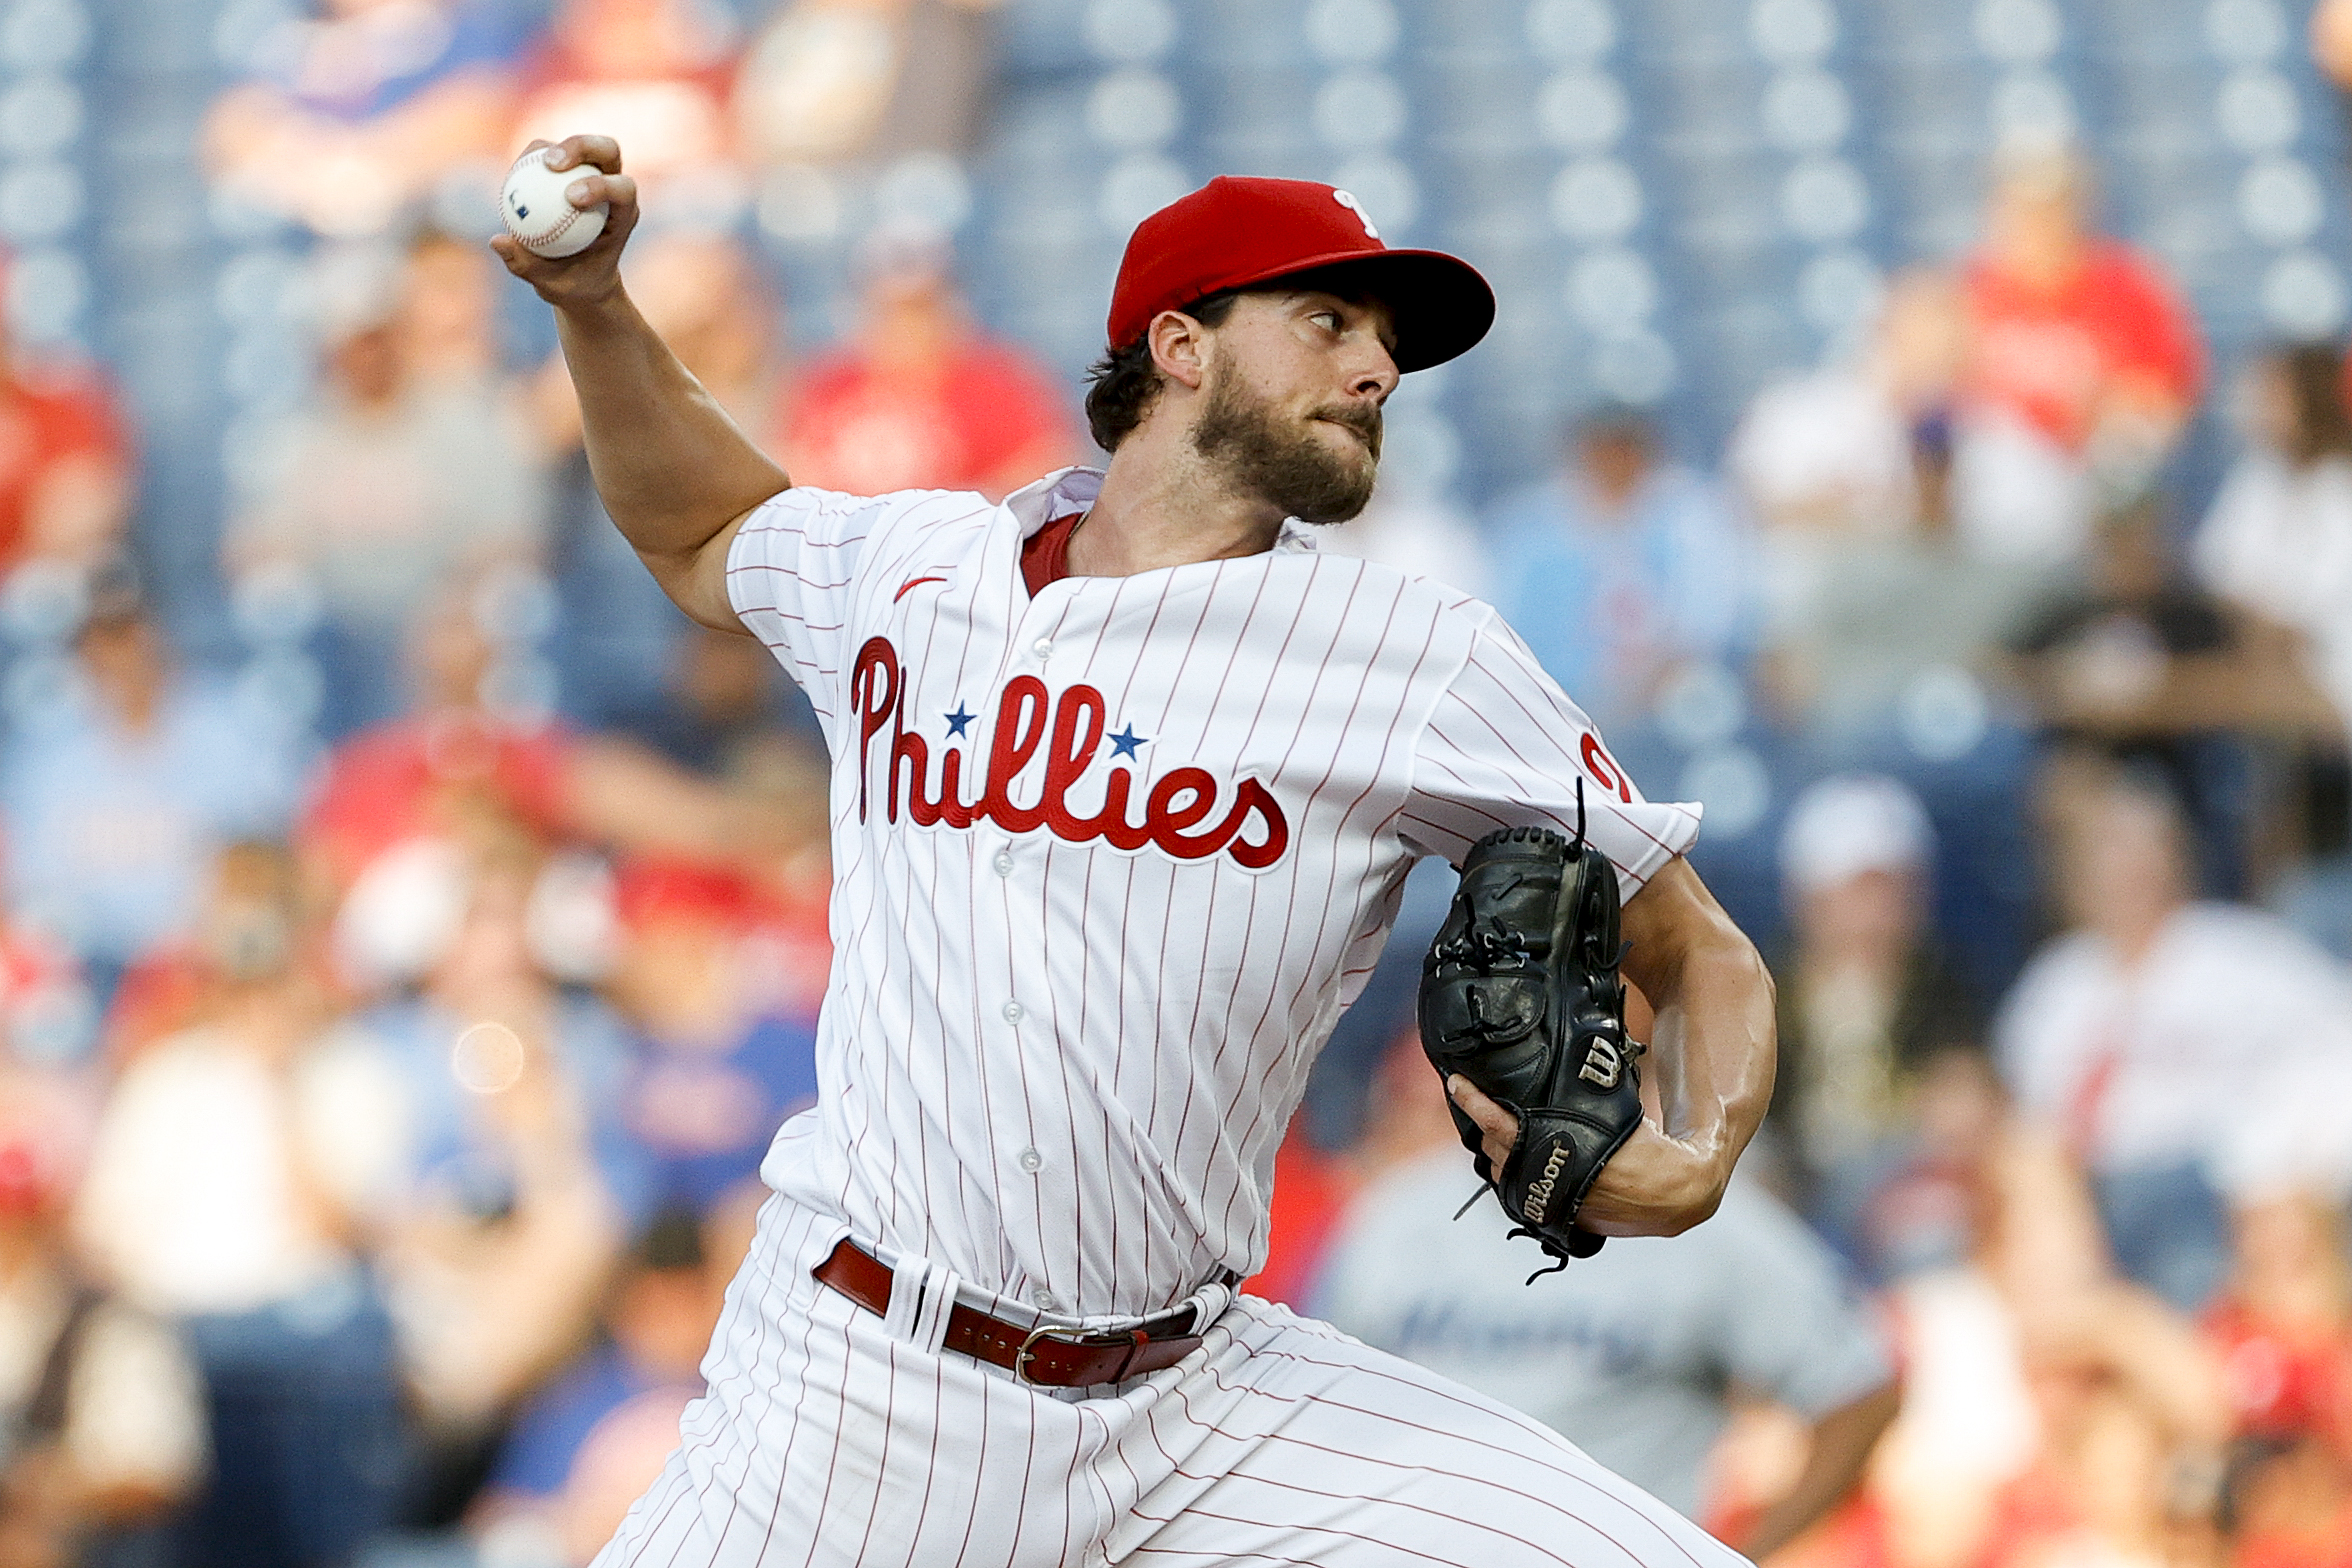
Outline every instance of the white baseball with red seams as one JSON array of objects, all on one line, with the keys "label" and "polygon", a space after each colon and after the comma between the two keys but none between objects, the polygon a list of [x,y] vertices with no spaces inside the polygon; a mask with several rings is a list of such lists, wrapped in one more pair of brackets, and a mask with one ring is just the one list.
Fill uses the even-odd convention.
[{"label": "white baseball with red seams", "polygon": [[602,202],[585,209],[574,206],[566,193],[571,185],[594,170],[581,166],[559,172],[546,168],[546,160],[556,149],[551,146],[529,150],[511,167],[501,193],[501,218],[508,232],[534,254],[551,259],[565,258],[587,248],[603,231],[610,205]]},{"label": "white baseball with red seams", "polygon": [[[818,1105],[783,1127],[762,1170],[773,1190],[669,1467],[598,1561],[605,1565],[1206,1563],[1733,1564],[1738,1556],[1526,1417],[1226,1285],[1263,1261],[1275,1151],[1317,1051],[1379,956],[1410,865],[1509,824],[1576,829],[1580,777],[1592,835],[1631,893],[1697,836],[1697,807],[1643,802],[1586,720],[1487,606],[1422,578],[1316,550],[1295,521],[1269,553],[1108,578],[1066,577],[1029,595],[1019,562],[1024,538],[1092,503],[1101,475],[1081,468],[1050,476],[998,505],[969,494],[783,492],[745,521],[727,567],[733,607],[810,694],[831,749],[835,961],[820,1029]],[[949,1296],[1022,1325],[1120,1327],[1190,1301],[1213,1327],[1183,1364],[1106,1390],[1046,1390],[937,1346]],[[887,1320],[816,1283],[808,1273],[846,1235],[896,1267]]]}]

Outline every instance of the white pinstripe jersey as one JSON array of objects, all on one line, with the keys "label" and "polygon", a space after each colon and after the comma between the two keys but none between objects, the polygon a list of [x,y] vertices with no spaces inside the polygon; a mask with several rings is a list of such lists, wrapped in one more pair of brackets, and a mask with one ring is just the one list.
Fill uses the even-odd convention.
[{"label": "white pinstripe jersey", "polygon": [[1697,807],[1644,803],[1581,714],[1489,607],[1420,577],[1315,550],[1305,526],[1289,522],[1271,552],[1111,578],[1065,577],[1030,597],[1019,564],[1026,536],[1092,503],[1101,475],[1074,468],[994,504],[971,494],[920,491],[869,499],[807,489],[786,490],[745,521],[727,564],[731,603],[808,692],[833,752],[834,962],[818,1040],[819,1106],[785,1126],[763,1169],[769,1184],[845,1221],[868,1243],[929,1258],[979,1289],[1076,1316],[1135,1316],[1166,1308],[1224,1270],[1247,1275],[1263,1260],[1274,1153],[1316,1053],[1379,955],[1410,863],[1427,852],[1456,861],[1476,837],[1505,824],[1574,827],[1582,776],[1593,841],[1617,864],[1627,896],[1697,835]]}]

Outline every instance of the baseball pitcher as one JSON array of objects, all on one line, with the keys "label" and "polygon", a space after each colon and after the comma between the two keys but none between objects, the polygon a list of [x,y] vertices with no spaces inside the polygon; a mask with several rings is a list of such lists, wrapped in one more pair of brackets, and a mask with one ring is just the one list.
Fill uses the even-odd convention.
[{"label": "baseball pitcher", "polygon": [[[1221,178],[1145,220],[1124,253],[1087,412],[1108,464],[1050,474],[1001,503],[944,491],[861,497],[797,487],[739,433],[636,313],[616,265],[638,213],[616,144],[590,135],[557,146],[574,205],[610,204],[603,234],[563,260],[493,243],[554,308],[602,500],[646,565],[689,616],[762,639],[810,697],[830,745],[835,960],[820,1031],[820,1103],[779,1132],[762,1172],[772,1190],[669,1466],[597,1562],[671,1568],[771,1565],[1380,1564],[1732,1565],[1737,1556],[1552,1433],[1492,1401],[1233,1288],[1264,1256],[1273,1156],[1317,1050],[1375,962],[1412,863],[1432,853],[1466,868],[1463,897],[1430,959],[1422,1012],[1431,1059],[1507,1220],[1563,1262],[1615,1235],[1677,1233],[1709,1216],[1770,1095],[1774,1039],[1766,971],[1687,865],[1698,809],[1644,801],[1582,714],[1488,607],[1431,581],[1315,549],[1315,529],[1353,517],[1372,495],[1385,401],[1401,376],[1469,350],[1493,321],[1492,291],[1462,260],[1386,246],[1353,196],[1313,182]],[[1622,1017],[1622,975],[1655,1005],[1656,1120],[1644,1120]]]}]

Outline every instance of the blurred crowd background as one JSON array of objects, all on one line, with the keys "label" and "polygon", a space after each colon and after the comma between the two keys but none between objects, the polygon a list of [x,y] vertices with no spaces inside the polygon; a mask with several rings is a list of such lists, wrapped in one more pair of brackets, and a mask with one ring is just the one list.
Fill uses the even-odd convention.
[{"label": "blurred crowd background", "polygon": [[1449,878],[1417,874],[1393,950],[1325,1056],[1277,1169],[1274,1254],[1257,1287],[1528,1405],[1632,1477],[1789,1568],[2324,1568],[2352,1563],[2352,761],[2352,458],[2345,111],[2352,5],[2281,0],[294,0],[5,0],[0,32],[0,1565],[583,1564],[666,1454],[758,1199],[756,1165],[777,1122],[815,1096],[811,1037],[827,965],[824,763],[807,710],[754,643],[693,630],[662,600],[599,512],[547,314],[486,252],[499,174],[529,137],[613,133],[645,189],[630,288],[691,369],[799,481],[856,491],[947,485],[998,495],[1089,452],[1075,409],[1122,243],[1142,215],[1220,171],[1314,177],[1351,189],[1387,239],[1463,253],[1502,297],[1487,344],[1396,394],[1379,497],[1330,540],[1493,598],[1654,796],[1706,803],[1699,868],[1775,963],[1785,1049],[1775,1110],[1722,1217],[1680,1242],[1625,1242],[1530,1290],[1493,1214],[1447,1223],[1470,1181],[1410,1032],[1411,988]]}]

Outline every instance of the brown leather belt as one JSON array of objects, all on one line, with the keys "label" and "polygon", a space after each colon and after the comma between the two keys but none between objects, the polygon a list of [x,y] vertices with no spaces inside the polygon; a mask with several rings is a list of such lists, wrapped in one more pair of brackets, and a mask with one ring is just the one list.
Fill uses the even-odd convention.
[{"label": "brown leather belt", "polygon": [[[1201,1344],[1192,1308],[1182,1308],[1144,1322],[1124,1333],[1090,1334],[1017,1326],[959,1303],[950,1307],[943,1342],[944,1348],[1011,1371],[1030,1384],[1060,1388],[1110,1385],[1176,1365]],[[877,1316],[886,1316],[894,1283],[892,1270],[845,1237],[811,1274],[819,1281]]]}]

